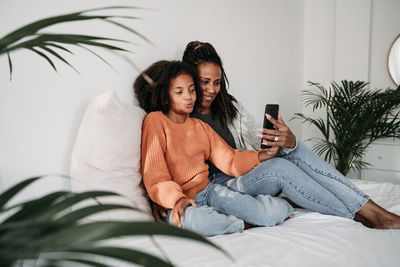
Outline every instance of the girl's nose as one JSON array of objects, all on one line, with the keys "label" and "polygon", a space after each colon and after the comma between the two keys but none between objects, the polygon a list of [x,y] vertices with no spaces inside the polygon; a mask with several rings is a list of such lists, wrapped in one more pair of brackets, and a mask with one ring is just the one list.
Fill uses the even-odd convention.
[{"label": "girl's nose", "polygon": [[187,99],[191,99],[192,97],[191,93],[187,91],[187,92],[184,93],[184,98]]}]

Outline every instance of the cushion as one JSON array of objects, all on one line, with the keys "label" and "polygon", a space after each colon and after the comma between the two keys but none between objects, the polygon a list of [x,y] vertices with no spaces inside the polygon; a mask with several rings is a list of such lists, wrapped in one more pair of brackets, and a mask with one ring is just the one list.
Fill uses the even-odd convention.
[{"label": "cushion", "polygon": [[130,205],[145,211],[139,212],[128,210],[115,210],[98,214],[94,219],[109,220],[153,220],[149,203],[142,186],[142,179],[140,167],[141,126],[146,113],[140,108],[120,101],[115,91],[111,91],[100,95],[91,102],[84,115],[73,148],[71,159],[71,187],[73,191],[78,192],[93,190],[104,190],[116,192],[124,197],[104,197],[99,200],[103,203],[113,203]]}]

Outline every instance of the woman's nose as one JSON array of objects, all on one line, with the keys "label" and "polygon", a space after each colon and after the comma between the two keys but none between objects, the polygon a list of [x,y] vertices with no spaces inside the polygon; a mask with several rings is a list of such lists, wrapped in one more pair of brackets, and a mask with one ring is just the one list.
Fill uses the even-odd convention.
[{"label": "woman's nose", "polygon": [[206,86],[205,91],[210,93],[214,93],[216,91],[213,84],[210,84]]}]

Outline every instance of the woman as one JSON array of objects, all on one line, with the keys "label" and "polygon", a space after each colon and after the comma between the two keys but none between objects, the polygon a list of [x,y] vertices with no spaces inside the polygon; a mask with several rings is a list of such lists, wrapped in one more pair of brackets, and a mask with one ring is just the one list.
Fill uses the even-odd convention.
[{"label": "woman", "polygon": [[209,236],[243,231],[247,223],[260,226],[270,226],[278,224],[291,217],[293,209],[285,200],[261,194],[253,196],[232,191],[225,186],[209,181],[206,160],[210,160],[226,173],[233,175],[252,174],[253,168],[263,161],[272,158],[277,152],[277,148],[245,151],[234,150],[209,126],[200,120],[188,116],[194,109],[197,97],[200,93],[194,78],[196,74],[194,69],[188,64],[176,61],[160,61],[153,64],[138,77],[134,84],[135,92],[141,106],[149,113],[144,120],[142,128],[142,151],[141,155],[143,182],[151,199],[158,204],[169,210],[167,220],[171,224]]},{"label": "woman", "polygon": [[[221,172],[217,168],[211,167],[214,179],[219,183],[227,185],[230,189],[251,195],[264,194],[275,196],[282,192],[287,195],[290,200],[302,207],[322,213],[354,219],[366,225],[377,229],[400,228],[400,216],[389,212],[376,204],[333,167],[318,157],[301,142],[296,142],[296,138],[279,114],[277,121],[266,115],[269,120],[275,125],[276,130],[263,129],[259,136],[263,138],[263,143],[280,149],[279,156],[264,162],[256,167],[259,177],[250,177],[245,175],[234,178],[228,176]],[[252,118],[234,97],[228,94],[227,89],[228,80],[224,71],[221,59],[211,44],[197,41],[188,43],[183,56],[184,61],[196,67],[203,96],[199,106],[192,115],[207,122],[213,128],[234,148],[241,150],[258,149],[260,144],[260,139],[255,134],[257,126]]]}]

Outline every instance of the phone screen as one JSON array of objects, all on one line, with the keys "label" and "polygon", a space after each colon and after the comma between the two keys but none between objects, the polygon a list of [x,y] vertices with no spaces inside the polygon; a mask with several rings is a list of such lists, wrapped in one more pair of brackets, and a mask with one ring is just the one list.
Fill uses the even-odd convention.
[{"label": "phone screen", "polygon": [[[264,117],[263,124],[263,128],[268,129],[274,129],[274,125],[266,118],[265,114],[267,113],[277,120],[278,116],[279,106],[278,104],[267,104],[265,107]],[[261,139],[261,148],[269,148],[270,146],[263,145]]]}]

